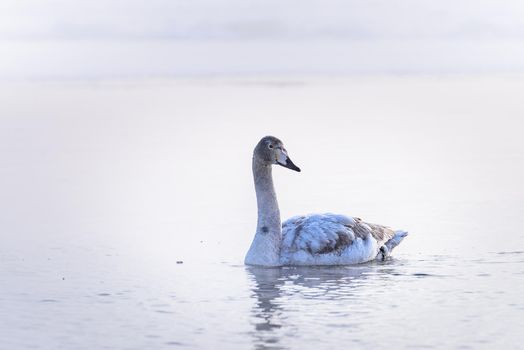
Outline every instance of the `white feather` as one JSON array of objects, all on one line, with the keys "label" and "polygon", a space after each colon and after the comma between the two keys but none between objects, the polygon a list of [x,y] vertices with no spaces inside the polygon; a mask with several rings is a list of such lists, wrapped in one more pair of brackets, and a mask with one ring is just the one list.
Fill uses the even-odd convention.
[{"label": "white feather", "polygon": [[[363,237],[356,237],[353,228],[357,223],[354,218],[348,216],[326,213],[328,214],[314,214],[306,216],[297,216],[283,222],[280,261],[281,265],[339,265],[356,264],[372,260],[377,256],[380,246],[384,243],[378,241],[369,233]],[[336,249],[337,242],[341,242],[340,236],[345,234],[348,239],[340,249]]]}]

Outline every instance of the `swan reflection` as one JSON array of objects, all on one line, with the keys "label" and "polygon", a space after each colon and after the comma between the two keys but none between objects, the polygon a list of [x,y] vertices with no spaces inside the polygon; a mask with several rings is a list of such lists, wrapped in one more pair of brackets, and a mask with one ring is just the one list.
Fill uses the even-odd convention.
[{"label": "swan reflection", "polygon": [[[252,313],[254,342],[257,349],[283,349],[287,347],[280,343],[282,339],[298,332],[299,325],[289,321],[289,317],[305,311],[304,306],[307,301],[325,301],[333,304],[333,315],[338,311],[345,312],[344,307],[353,302],[357,302],[360,297],[358,289],[372,279],[379,282],[393,272],[394,267],[390,262],[354,266],[326,267],[292,267],[268,268],[246,267],[247,274],[252,283],[252,297],[255,301]],[[297,299],[302,301],[298,306],[296,302]]]}]

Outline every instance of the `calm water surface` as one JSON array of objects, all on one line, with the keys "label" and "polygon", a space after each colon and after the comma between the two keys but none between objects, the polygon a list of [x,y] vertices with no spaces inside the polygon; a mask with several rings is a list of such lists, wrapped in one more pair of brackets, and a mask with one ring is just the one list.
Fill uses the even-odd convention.
[{"label": "calm water surface", "polygon": [[[0,347],[8,349],[121,349],[217,348],[230,349],[406,348],[470,349],[520,348],[524,325],[524,235],[522,231],[524,146],[520,136],[522,112],[520,80],[461,79],[444,80],[396,78],[347,81],[190,82],[92,85],[26,85],[2,89],[2,179],[0,267]],[[310,212],[334,211],[409,230],[411,235],[395,250],[393,260],[348,267],[263,269],[246,267],[241,264],[255,228],[256,212],[250,169],[251,147],[267,132],[282,137],[292,158],[304,170],[300,174],[275,169],[276,184],[283,217]]]},{"label": "calm water surface", "polygon": [[[518,336],[523,325],[524,252],[506,252],[467,257],[440,255],[417,255],[401,254],[391,261],[350,267],[314,268],[279,268],[271,269],[249,268],[227,262],[178,264],[173,260],[147,269],[132,262],[131,258],[98,251],[78,251],[70,256],[58,251],[47,251],[48,259],[34,263],[24,260],[2,258],[2,279],[9,282],[2,289],[2,341],[7,348],[167,348],[181,346],[192,348],[213,348],[217,346],[231,348],[315,348],[336,347],[343,343],[357,347],[370,348],[387,344],[396,348],[519,348]],[[97,261],[99,265],[72,268],[69,263],[83,256]]]}]

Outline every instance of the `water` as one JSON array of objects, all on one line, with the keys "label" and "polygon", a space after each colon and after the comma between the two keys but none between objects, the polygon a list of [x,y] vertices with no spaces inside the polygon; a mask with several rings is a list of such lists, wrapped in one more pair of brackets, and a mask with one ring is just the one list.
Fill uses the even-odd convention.
[{"label": "water", "polygon": [[[0,279],[0,344],[7,349],[123,349],[164,348],[293,349],[389,346],[393,348],[522,348],[520,332],[524,325],[524,238],[521,214],[524,209],[522,119],[522,80],[517,78],[475,77],[435,78],[375,78],[347,79],[258,79],[149,81],[131,83],[19,84],[0,87],[1,122]],[[300,174],[278,168],[274,173],[283,218],[302,213],[329,211],[345,213],[410,231],[410,236],[395,250],[393,260],[348,267],[256,269],[241,264],[255,228],[256,214],[249,156],[259,137],[271,133],[282,138],[294,162],[304,170]]]},{"label": "water", "polygon": [[41,262],[38,273],[18,272],[11,282],[24,281],[25,289],[11,288],[8,305],[4,305],[3,329],[9,331],[2,336],[7,348],[167,348],[178,346],[193,348],[314,348],[344,344],[367,348],[388,344],[394,348],[469,348],[518,347],[518,335],[522,325],[522,289],[524,252],[504,253],[470,259],[441,255],[421,256],[405,254],[390,262],[352,267],[257,269],[227,263],[203,264],[187,262],[178,266],[172,261],[154,270],[136,272],[138,267],[130,263],[126,272],[114,266],[125,259],[112,256],[95,256],[108,265],[85,274],[66,268],[55,271],[57,262]]}]

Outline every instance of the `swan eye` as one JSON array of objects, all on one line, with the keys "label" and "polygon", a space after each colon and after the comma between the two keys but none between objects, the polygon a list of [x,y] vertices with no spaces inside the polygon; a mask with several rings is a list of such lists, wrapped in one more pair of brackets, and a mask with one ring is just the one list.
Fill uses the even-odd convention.
[{"label": "swan eye", "polygon": [[268,147],[269,149],[273,149],[274,146],[271,144],[269,144]]}]

